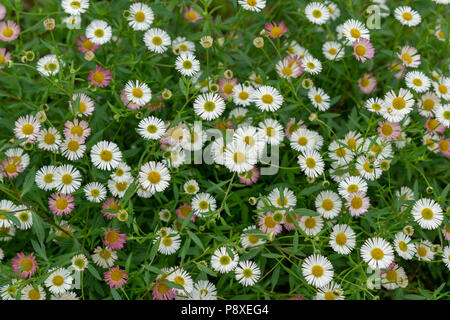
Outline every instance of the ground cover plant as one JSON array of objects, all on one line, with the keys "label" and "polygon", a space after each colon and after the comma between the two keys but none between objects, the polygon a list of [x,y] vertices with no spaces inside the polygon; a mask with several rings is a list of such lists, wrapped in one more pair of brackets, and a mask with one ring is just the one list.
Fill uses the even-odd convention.
[{"label": "ground cover plant", "polygon": [[0,298],[5,300],[96,299],[218,299],[331,300],[354,299],[449,299],[450,239],[449,200],[450,113],[449,0],[387,1],[214,0],[178,1],[0,0]]}]

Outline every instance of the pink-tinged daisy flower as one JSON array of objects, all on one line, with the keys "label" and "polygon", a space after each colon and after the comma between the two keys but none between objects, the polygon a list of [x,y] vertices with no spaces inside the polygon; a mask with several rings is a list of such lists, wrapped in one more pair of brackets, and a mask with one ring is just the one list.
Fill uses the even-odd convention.
[{"label": "pink-tinged daisy flower", "polygon": [[265,233],[269,233],[273,232],[274,236],[282,231],[282,226],[281,224],[276,222],[274,218],[274,213],[269,211],[264,215],[262,215],[259,221],[259,226],[261,231]]},{"label": "pink-tinged daisy flower", "polygon": [[[175,210],[176,214],[180,219],[184,219],[188,217],[188,216],[192,210],[192,208],[188,201],[186,202]],[[195,212],[190,219],[191,222],[195,222],[196,218]]]},{"label": "pink-tinged daisy flower", "polygon": [[203,16],[202,16],[191,7],[186,7],[185,10],[184,17],[189,21],[196,24],[197,20],[203,19]]},{"label": "pink-tinged daisy flower", "polygon": [[365,193],[359,191],[355,193],[350,193],[347,198],[346,206],[347,206],[352,216],[359,216],[367,212],[370,205],[370,198],[366,197]]},{"label": "pink-tinged daisy flower", "polygon": [[127,273],[123,270],[120,269],[119,266],[116,266],[111,268],[106,272],[104,274],[104,279],[107,284],[112,288],[118,288],[124,285],[125,284],[128,277]]},{"label": "pink-tinged daisy flower", "polygon": [[0,48],[0,69],[3,69],[11,59],[11,56],[9,52],[4,48]]},{"label": "pink-tinged daisy flower", "polygon": [[0,166],[0,170],[2,173],[4,177],[15,178],[19,175],[18,174],[24,171],[23,165],[21,164],[20,160],[15,157],[11,156],[6,159],[7,160],[3,160],[1,165]]},{"label": "pink-tinged daisy flower", "polygon": [[405,67],[416,68],[420,65],[421,61],[421,57],[417,50],[413,47],[408,46],[404,46],[403,48],[402,46],[401,52],[396,55],[401,59],[403,64]]},{"label": "pink-tinged daisy flower", "polygon": [[397,123],[386,121],[383,122],[379,121],[378,124],[379,125],[377,129],[381,138],[387,141],[391,141],[398,138],[400,136],[401,132],[401,128],[399,124]]},{"label": "pink-tinged daisy flower", "polygon": [[57,193],[53,193],[49,199],[48,203],[49,207],[53,214],[60,216],[67,214],[69,214],[73,210],[75,206],[74,201],[74,197],[70,194]]},{"label": "pink-tinged daisy flower", "polygon": [[[105,210],[114,210],[118,212],[118,211],[120,208],[120,200],[115,199],[114,197],[109,197],[111,198],[107,198],[102,205],[102,209]],[[109,212],[105,211],[101,211],[104,216],[109,219],[112,219],[116,217],[117,215],[117,213]]]},{"label": "pink-tinged daisy flower", "polygon": [[4,21],[0,23],[0,40],[7,42],[13,41],[13,40],[17,39],[20,32],[20,27],[13,21],[11,20],[7,20],[9,21]]},{"label": "pink-tinged daisy flower", "polygon": [[240,183],[248,185],[250,185],[257,182],[260,176],[260,173],[256,166],[255,165],[252,169],[247,172],[243,172],[242,174],[238,174]]},{"label": "pink-tinged daisy flower", "polygon": [[288,30],[283,21],[278,25],[277,24],[275,21],[271,21],[273,22],[268,22],[265,26],[266,31],[266,35],[272,38],[278,38],[285,34]]},{"label": "pink-tinged daisy flower", "polygon": [[163,101],[162,95],[158,95],[157,98],[159,99],[150,102],[150,103],[146,105],[146,108],[149,108],[150,106],[150,112],[161,112],[164,107],[165,107],[165,103]]},{"label": "pink-tinged daisy flower", "polygon": [[237,84],[237,79],[235,78],[229,79],[221,78],[218,83],[219,87],[219,93],[222,97],[225,101],[226,100],[231,96],[233,95],[233,92],[234,88]]},{"label": "pink-tinged daisy flower", "polygon": [[6,14],[7,10],[6,12],[6,7],[4,5],[0,4],[0,20],[3,20],[5,18]]},{"label": "pink-tinged daisy flower", "polygon": [[127,98],[127,94],[125,91],[125,89],[122,89],[120,94],[120,98],[122,102],[128,109],[132,110],[136,110],[146,107],[143,105],[139,105],[135,104],[132,102]]},{"label": "pink-tinged daisy flower", "polygon": [[111,71],[103,68],[103,67],[97,65],[95,69],[96,70],[91,70],[89,74],[88,79],[90,81],[90,85],[94,85],[102,88],[108,86],[109,83],[112,78],[111,73]]},{"label": "pink-tinged daisy flower", "polygon": [[304,69],[302,65],[302,60],[300,57],[296,56],[288,56],[281,60],[276,64],[276,66],[277,72],[279,76],[286,79],[293,78],[298,78],[304,71]]},{"label": "pink-tinged daisy flower", "polygon": [[106,247],[107,247],[112,250],[118,250],[122,249],[126,241],[126,234],[122,234],[118,233],[119,229],[112,229],[108,228],[104,235],[104,240]]},{"label": "pink-tinged daisy flower", "polygon": [[84,54],[88,52],[94,52],[100,48],[100,46],[99,44],[95,44],[88,39],[85,35],[81,35],[77,40],[78,48],[79,51]]},{"label": "pink-tinged daisy flower", "polygon": [[177,290],[172,288],[163,283],[169,281],[166,279],[161,279],[161,275],[158,275],[155,282],[153,284],[152,293],[155,300],[173,300],[177,294]]},{"label": "pink-tinged daisy flower", "polygon": [[287,124],[286,125],[285,134],[288,139],[290,139],[291,135],[297,130],[301,128],[307,129],[305,128],[307,128],[303,121],[299,119],[298,123],[295,118],[291,118]]},{"label": "pink-tinged daisy flower", "polygon": [[445,129],[445,126],[444,126],[435,119],[434,119],[430,117],[426,120],[425,125],[426,131],[431,135],[440,134],[444,133]]},{"label": "pink-tinged daisy flower", "polygon": [[18,276],[20,271],[20,270],[23,266],[23,269],[21,275],[22,278],[25,279],[30,277],[36,272],[37,268],[37,262],[34,256],[34,252],[33,252],[29,255],[25,255],[25,254],[21,252],[22,253],[17,253],[17,257],[13,259],[12,260],[12,267],[14,271]]},{"label": "pink-tinged daisy flower", "polygon": [[394,73],[394,77],[397,79],[401,79],[405,76],[406,72],[406,68],[403,64],[402,62],[397,60],[398,61],[393,61],[389,67],[388,65],[388,70],[392,71]]},{"label": "pink-tinged daisy flower", "polygon": [[291,216],[295,219],[297,220],[297,224],[298,224],[303,216],[292,211],[293,212],[288,213],[287,211],[284,216],[284,225],[283,223],[284,228],[288,231],[292,231],[296,229],[296,227],[293,220],[292,220]]},{"label": "pink-tinged daisy flower", "polygon": [[374,57],[374,53],[375,51],[373,46],[370,41],[364,38],[361,38],[356,41],[353,42],[353,47],[354,49],[353,54],[357,60],[358,60],[364,63],[367,59],[371,59]]},{"label": "pink-tinged daisy flower", "polygon": [[369,94],[375,90],[377,82],[377,80],[373,74],[371,73],[365,73],[362,78],[358,79],[358,85],[360,90],[365,94]]},{"label": "pink-tinged daisy flower", "polygon": [[[450,157],[450,138],[444,139],[443,137],[439,142],[438,144],[440,152],[445,156],[448,157]],[[446,239],[449,240],[450,240],[450,239]]]},{"label": "pink-tinged daisy flower", "polygon": [[81,143],[84,143],[86,139],[90,134],[91,133],[91,129],[89,128],[89,124],[87,121],[83,120],[74,119],[73,121],[66,121],[65,124],[65,128],[63,132],[65,137],[65,138],[69,138],[73,136],[78,136],[76,137],[80,138]]}]

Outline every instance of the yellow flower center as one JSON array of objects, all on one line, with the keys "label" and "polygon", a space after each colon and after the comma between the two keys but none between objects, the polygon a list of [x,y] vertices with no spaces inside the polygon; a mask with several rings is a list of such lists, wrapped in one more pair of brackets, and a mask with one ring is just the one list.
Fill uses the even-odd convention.
[{"label": "yellow flower center", "polygon": [[433,211],[429,208],[424,208],[421,213],[421,214],[423,218],[423,219],[427,220],[431,220],[432,219],[434,215]]},{"label": "yellow flower center", "polygon": [[5,38],[9,38],[12,37],[12,36],[14,33],[13,29],[8,27],[4,29],[2,33],[2,34]]},{"label": "yellow flower center", "polygon": [[249,94],[247,92],[243,91],[241,91],[238,96],[240,96],[238,97],[242,100],[247,100],[249,96]]},{"label": "yellow flower center", "polygon": [[92,50],[94,46],[94,42],[93,44],[89,39],[87,39],[83,41],[82,46],[84,49],[88,50]]},{"label": "yellow flower center", "polygon": [[103,249],[99,251],[99,255],[102,259],[107,260],[111,257],[111,255],[110,251],[106,250],[107,249]]},{"label": "yellow flower center", "polygon": [[359,188],[356,184],[352,184],[347,187],[347,191],[350,193],[356,193],[359,189]]},{"label": "yellow flower center", "polygon": [[328,54],[335,55],[337,54],[337,50],[334,48],[330,48],[328,52],[330,53]]},{"label": "yellow flower center", "polygon": [[200,209],[203,210],[207,210],[209,208],[209,204],[208,201],[204,200],[203,200],[198,203],[200,204],[198,204]]},{"label": "yellow flower center", "polygon": [[36,289],[31,289],[28,294],[28,297],[32,300],[39,300],[41,296],[39,292],[40,291],[34,290]]},{"label": "yellow flower center", "polygon": [[279,37],[283,34],[283,30],[280,27],[276,26],[274,27],[270,30],[270,34],[274,37]]},{"label": "yellow flower center", "polygon": [[25,266],[23,270],[25,272],[30,272],[32,269],[34,265],[32,260],[29,258],[24,258],[20,261],[19,266],[20,268],[24,266]]},{"label": "yellow flower center", "polygon": [[102,38],[104,35],[104,30],[99,28],[100,29],[97,29],[94,31],[94,35],[99,38]]},{"label": "yellow flower center", "polygon": [[423,102],[423,108],[428,111],[434,110],[433,109],[435,104],[433,100],[431,99],[425,99]]},{"label": "yellow flower center", "polygon": [[193,66],[191,61],[187,60],[185,60],[182,65],[184,67],[182,68],[188,70],[192,68],[192,66]]},{"label": "yellow flower center", "polygon": [[259,240],[258,237],[257,237],[253,235],[249,235],[248,237],[248,241],[252,244],[254,244],[258,243]]},{"label": "yellow flower center", "polygon": [[316,223],[316,220],[314,218],[310,217],[308,217],[305,221],[305,226],[307,229],[311,229],[315,227]]},{"label": "yellow flower center", "polygon": [[299,145],[304,146],[308,143],[308,139],[305,137],[300,137],[297,142]]},{"label": "yellow flower center", "polygon": [[242,152],[238,151],[234,153],[233,158],[234,162],[238,164],[241,164],[245,162],[246,158],[245,154]]},{"label": "yellow flower center", "polygon": [[111,161],[113,156],[111,151],[107,150],[102,150],[100,153],[100,158],[104,161]]},{"label": "yellow flower center", "polygon": [[133,88],[132,93],[133,96],[137,98],[141,98],[143,96],[143,92],[142,89],[138,88]]},{"label": "yellow flower center", "polygon": [[64,198],[59,198],[55,203],[55,207],[60,211],[66,210],[69,204],[68,200]]},{"label": "yellow flower center", "polygon": [[359,30],[355,28],[352,28],[350,31],[350,35],[354,38],[360,38],[361,35]]},{"label": "yellow flower center", "polygon": [[338,233],[335,240],[338,245],[342,246],[346,244],[347,240],[347,236],[343,233]]},{"label": "yellow flower center", "polygon": [[264,94],[261,98],[262,102],[268,104],[269,104],[273,103],[274,99],[272,96],[273,95],[268,94]]},{"label": "yellow flower center", "polygon": [[71,175],[69,174],[64,174],[61,179],[63,184],[67,185],[71,184],[73,179]]},{"label": "yellow flower center", "polygon": [[228,265],[231,261],[230,257],[228,256],[221,256],[219,260],[221,265]]},{"label": "yellow flower center", "polygon": [[111,280],[115,282],[119,282],[120,281],[123,279],[123,274],[121,270],[117,269],[113,270],[110,274]]},{"label": "yellow flower center", "polygon": [[45,175],[44,176],[43,178],[44,182],[48,183],[52,183],[54,181],[53,177],[55,176],[51,173],[49,173]]},{"label": "yellow flower center", "polygon": [[403,19],[408,21],[412,20],[413,17],[411,13],[407,12],[404,12],[402,15]]},{"label": "yellow flower center", "polygon": [[317,94],[314,96],[314,99],[317,103],[321,103],[323,100],[321,96]]},{"label": "yellow flower center", "polygon": [[104,81],[105,77],[103,73],[98,71],[93,74],[93,80],[97,83],[102,83]]},{"label": "yellow flower center", "polygon": [[157,46],[161,45],[162,43],[162,38],[158,36],[154,36],[152,39],[152,43]]},{"label": "yellow flower center", "polygon": [[72,140],[68,143],[67,148],[68,150],[74,152],[78,150],[79,148],[79,143],[77,141],[73,140]]},{"label": "yellow flower center", "polygon": [[388,280],[390,282],[396,282],[397,278],[397,272],[395,270],[391,270],[386,273],[386,280]]},{"label": "yellow flower center", "polygon": [[359,56],[364,56],[366,54],[366,50],[365,46],[361,45],[357,45],[355,48],[355,53]]},{"label": "yellow flower center", "polygon": [[311,158],[307,158],[306,157],[305,162],[307,166],[308,167],[312,169],[313,168],[315,168],[316,164],[316,163],[315,159],[314,159],[310,157]]},{"label": "yellow flower center", "polygon": [[353,197],[352,201],[351,199],[351,204],[352,208],[357,209],[361,208],[363,203],[362,199],[361,198],[356,196],[357,197]]},{"label": "yellow flower center", "polygon": [[403,60],[407,62],[407,64],[411,64],[412,63],[412,59],[411,55],[407,53],[403,53],[401,57],[402,59]]},{"label": "yellow flower center", "polygon": [[275,227],[277,225],[275,221],[272,216],[266,216],[264,219],[264,224],[267,228],[271,229]]},{"label": "yellow flower center", "polygon": [[58,287],[62,285],[64,282],[64,278],[60,275],[55,275],[52,279],[52,281],[53,285],[58,286]]},{"label": "yellow flower center", "polygon": [[206,101],[204,105],[204,109],[208,112],[212,112],[216,107],[215,103],[211,101]]},{"label": "yellow flower center", "polygon": [[134,17],[136,21],[140,23],[144,21],[146,17],[144,12],[140,11],[138,11],[137,13],[136,11],[135,17]]},{"label": "yellow flower center", "polygon": [[448,88],[444,85],[442,84],[438,86],[438,91],[442,94],[446,94],[448,92]]},{"label": "yellow flower center", "polygon": [[22,127],[22,131],[24,135],[31,135],[34,131],[34,126],[30,124],[26,124]]},{"label": "yellow flower center", "polygon": [[223,88],[223,92],[228,95],[232,94],[234,86],[232,83],[229,83],[225,84]]},{"label": "yellow flower center", "polygon": [[379,248],[375,248],[371,250],[371,255],[373,259],[377,260],[381,260],[384,256],[384,252]]},{"label": "yellow flower center", "polygon": [[316,9],[314,11],[313,9],[312,15],[316,18],[320,18],[322,16],[322,12],[320,10]]},{"label": "yellow flower center", "polygon": [[325,210],[329,211],[333,209],[334,205],[333,201],[330,199],[324,199],[322,203],[322,208]]},{"label": "yellow flower center", "polygon": [[400,110],[406,107],[406,101],[401,97],[397,97],[393,99],[392,104],[395,109]]},{"label": "yellow flower center", "polygon": [[119,234],[115,231],[109,231],[106,236],[106,241],[107,239],[108,243],[112,244],[116,243],[119,239]]},{"label": "yellow flower center", "polygon": [[421,79],[417,78],[414,78],[412,82],[414,85],[419,87],[423,85],[423,83]]},{"label": "yellow flower center", "polygon": [[418,255],[421,257],[422,257],[426,256],[427,252],[427,249],[423,247],[419,247],[417,250]]},{"label": "yellow flower center", "polygon": [[408,248],[407,245],[404,241],[400,241],[398,244],[399,249],[404,252],[406,252]]},{"label": "yellow flower center", "polygon": [[324,274],[324,270],[322,266],[318,265],[314,265],[311,270],[312,275],[314,275],[316,277],[320,277]]}]

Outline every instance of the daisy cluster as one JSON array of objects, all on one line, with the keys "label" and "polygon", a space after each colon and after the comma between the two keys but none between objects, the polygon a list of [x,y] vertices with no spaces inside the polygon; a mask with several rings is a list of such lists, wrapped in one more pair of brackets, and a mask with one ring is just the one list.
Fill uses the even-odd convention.
[{"label": "daisy cluster", "polygon": [[448,191],[450,144],[450,78],[448,0],[399,1],[399,5],[382,0],[345,2],[248,0],[214,2],[207,0],[153,2],[47,1],[40,9],[0,4],[0,123],[0,297],[5,300],[86,299],[145,299],[168,300],[262,299],[325,300],[393,298],[449,298],[450,238]]}]

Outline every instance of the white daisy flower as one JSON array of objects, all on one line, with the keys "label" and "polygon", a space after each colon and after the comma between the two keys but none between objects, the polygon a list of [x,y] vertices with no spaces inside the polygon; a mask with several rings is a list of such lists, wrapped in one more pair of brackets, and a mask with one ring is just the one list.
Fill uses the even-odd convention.
[{"label": "white daisy flower", "polygon": [[258,281],[260,277],[261,271],[257,264],[255,262],[248,260],[244,261],[241,261],[234,271],[235,271],[236,280],[241,284],[244,286],[252,286]]},{"label": "white daisy flower", "polygon": [[329,95],[325,93],[323,89],[312,87],[308,92],[308,96],[310,100],[314,107],[322,111],[328,110],[330,107],[330,99]]},{"label": "white daisy flower", "polygon": [[112,195],[121,198],[124,196],[127,190],[132,183],[133,181],[133,177],[130,177],[129,179],[119,182],[112,179],[109,179],[107,183],[109,189]]},{"label": "white daisy flower", "polygon": [[271,145],[276,146],[280,144],[283,141],[284,137],[284,130],[283,128],[277,120],[269,118],[268,118],[263,121],[259,122],[258,126],[258,130],[260,134],[260,136],[264,137],[265,142]]},{"label": "white daisy flower", "polygon": [[211,258],[211,265],[214,270],[220,273],[226,273],[232,271],[237,267],[239,259],[238,255],[233,248],[227,247],[221,247],[216,249],[213,254]]},{"label": "white daisy flower", "polygon": [[331,142],[328,148],[329,152],[328,155],[331,159],[335,160],[337,164],[341,165],[345,165],[350,163],[354,156],[352,151],[349,149],[344,140],[338,139],[340,140],[335,140]]},{"label": "white daisy flower", "polygon": [[35,181],[38,187],[39,188],[45,191],[51,190],[51,189],[55,188],[55,177],[57,168],[55,166],[49,165],[51,166],[44,166],[41,168],[36,172]]},{"label": "white daisy flower", "polygon": [[219,165],[224,165],[225,161],[225,155],[226,145],[225,147],[223,138],[219,137],[214,140],[211,145],[210,151],[210,155],[214,162]]},{"label": "white daisy flower", "polygon": [[303,261],[302,266],[302,273],[308,283],[312,285],[317,288],[323,287],[330,283],[333,277],[334,273],[333,267],[329,260],[325,256],[314,254],[309,256]]},{"label": "white daisy flower", "polygon": [[33,224],[33,222],[32,213],[24,206],[20,206],[15,209],[17,210],[24,210],[15,213],[16,218],[19,220],[20,224],[19,229],[22,230],[27,230],[31,228]]},{"label": "white daisy flower", "polygon": [[410,27],[417,26],[421,21],[421,17],[419,13],[408,6],[400,6],[402,7],[397,7],[394,11],[394,15],[395,17],[401,24],[406,25]]},{"label": "white daisy flower", "polygon": [[44,290],[41,285],[37,284],[36,286],[37,290],[35,289],[34,288],[32,284],[27,284],[21,291],[21,300],[45,300],[46,296],[46,294]]},{"label": "white daisy flower", "polygon": [[131,5],[128,10],[130,14],[127,18],[129,24],[134,30],[138,30],[140,31],[148,29],[153,22],[154,16],[152,9],[148,5],[138,2]]},{"label": "white daisy flower", "polygon": [[388,267],[392,262],[394,258],[393,250],[391,244],[382,238],[376,237],[367,239],[361,247],[360,252],[363,259],[371,268],[376,269],[378,268],[383,269]]},{"label": "white daisy flower", "polygon": [[417,257],[419,261],[430,261],[434,259],[434,252],[431,250],[433,245],[429,240],[423,240],[419,242],[421,243],[416,243],[416,257]]},{"label": "white daisy flower", "polygon": [[367,183],[363,178],[356,176],[350,176],[339,183],[339,187],[338,190],[340,195],[344,198],[348,198],[348,197],[351,193],[355,193],[359,191],[363,193],[366,193],[368,188]]},{"label": "white daisy flower", "polygon": [[111,26],[108,25],[108,23],[102,20],[96,20],[98,19],[94,20],[87,26],[86,31],[86,36],[91,42],[95,44],[102,45],[110,41],[112,37],[112,31]]},{"label": "white daisy flower", "polygon": [[418,102],[418,110],[419,114],[425,117],[434,117],[437,107],[441,106],[441,102],[439,97],[434,93],[430,91],[422,95]]},{"label": "white daisy flower", "polygon": [[72,193],[79,189],[81,185],[82,175],[81,177],[80,171],[69,164],[65,164],[57,168],[55,174],[54,178],[55,188],[60,192],[67,194]]},{"label": "white daisy flower", "polygon": [[71,103],[71,106],[74,111],[76,106],[78,109],[78,117],[87,116],[88,116],[92,115],[95,109],[94,102],[90,97],[83,93],[77,93],[72,96],[72,101],[74,102],[79,101],[78,105],[74,104]]},{"label": "white daisy flower", "polygon": [[306,72],[314,75],[320,73],[322,70],[322,66],[321,61],[315,58],[310,55],[306,55],[302,61],[302,65]]},{"label": "white daisy flower", "polygon": [[384,101],[387,109],[385,111],[382,115],[386,119],[391,122],[400,122],[406,115],[410,113],[414,104],[414,100],[413,96],[410,91],[402,88],[400,88],[399,94],[396,94],[394,90],[389,91],[384,97]]},{"label": "white daisy flower", "polygon": [[[0,203],[0,228],[8,228],[12,226],[13,225],[12,221],[8,219],[6,213],[11,213],[15,212],[18,208],[17,207],[12,201],[8,200],[1,200]],[[3,212],[4,214],[1,213]]]},{"label": "white daisy flower", "polygon": [[447,105],[437,106],[435,109],[435,115],[437,120],[443,125],[448,128],[450,127],[450,104],[445,104]]},{"label": "white daisy flower", "polygon": [[208,193],[198,193],[191,199],[192,208],[197,216],[202,217],[206,217],[210,215],[209,212],[213,212],[215,211],[217,207],[215,198],[210,194]]},{"label": "white daisy flower", "polygon": [[101,183],[95,182],[91,182],[84,187],[83,190],[86,197],[90,202],[98,203],[102,201],[106,198],[107,193],[106,189]]},{"label": "white daisy flower", "polygon": [[83,254],[78,254],[74,256],[73,256],[71,260],[73,269],[78,272],[80,272],[84,271],[87,267],[89,263],[85,255]]},{"label": "white daisy flower", "polygon": [[117,182],[129,181],[132,177],[131,173],[130,172],[131,168],[125,163],[123,163],[123,162],[119,164],[115,170],[110,176],[111,179]]},{"label": "white daisy flower", "polygon": [[305,151],[314,149],[316,142],[314,133],[310,130],[304,128],[300,128],[295,131],[292,134],[290,138],[290,144],[291,148],[297,151],[303,152]]},{"label": "white daisy flower", "polygon": [[18,119],[15,123],[14,133],[17,139],[28,139],[24,142],[29,142],[33,143],[36,139],[39,133],[41,124],[40,123],[35,116],[31,115],[25,115],[27,116],[22,116],[18,118]]},{"label": "white daisy flower", "polygon": [[324,172],[325,164],[321,156],[317,151],[313,150],[307,150],[301,153],[298,157],[298,162],[301,168],[305,175],[311,178],[315,178],[319,176]]},{"label": "white daisy flower", "polygon": [[337,224],[333,226],[333,229],[330,235],[330,239],[329,243],[334,251],[340,254],[347,255],[351,253],[355,247],[356,243],[356,237],[355,233],[351,227],[345,224]]},{"label": "white daisy flower", "polygon": [[136,106],[142,106],[146,105],[150,101],[152,97],[152,93],[151,90],[146,83],[137,80],[134,82],[131,80],[126,83],[124,90],[127,98],[131,103],[138,105]]},{"label": "white daisy flower", "polygon": [[408,279],[407,277],[404,268],[400,267],[397,264],[393,269],[386,272],[382,274],[382,286],[387,289],[390,290],[394,290],[400,287],[399,284],[402,279],[406,279],[406,286],[407,284]]},{"label": "white daisy flower", "polygon": [[70,15],[80,15],[86,12],[89,7],[89,0],[63,0],[61,4],[62,7],[64,11],[65,12]]},{"label": "white daisy flower", "polygon": [[104,248],[97,246],[94,251],[94,253],[91,257],[94,263],[99,266],[103,268],[109,268],[113,266],[118,257],[116,252],[106,247]]},{"label": "white daisy flower", "polygon": [[370,98],[366,101],[364,106],[368,111],[373,112],[378,114],[382,114],[387,109],[386,105],[383,100],[377,97],[373,98]]},{"label": "white daisy flower", "polygon": [[158,231],[158,235],[153,242],[153,243],[157,243],[159,240],[159,244],[158,251],[159,252],[165,255],[170,255],[174,253],[180,248],[181,244],[181,238],[177,231],[167,227],[163,227]]},{"label": "white daisy flower", "polygon": [[17,280],[18,279],[12,279],[11,283],[0,287],[0,296],[2,299],[3,300],[16,300],[16,296],[18,289],[16,286]]},{"label": "white daisy flower", "polygon": [[259,12],[266,7],[266,0],[239,0],[238,2],[243,8],[243,9],[255,12]]},{"label": "white daisy flower", "polygon": [[[442,259],[448,269],[450,270],[450,246],[445,246],[443,250]],[[1,292],[1,288],[0,290]]]},{"label": "white daisy flower", "polygon": [[221,116],[226,107],[225,102],[222,97],[216,93],[210,93],[212,92],[204,94],[197,96],[194,102],[194,112],[203,119],[208,121],[213,120]]},{"label": "white daisy flower", "polygon": [[78,159],[82,158],[86,150],[86,146],[81,138],[75,135],[72,135],[65,139],[62,143],[60,147],[61,151],[61,154],[69,160],[72,161],[78,160]]},{"label": "white daisy flower", "polygon": [[437,82],[433,82],[433,86],[436,94],[442,99],[446,100],[450,100],[450,77],[441,77]]},{"label": "white daisy flower", "polygon": [[320,192],[317,196],[315,200],[316,211],[322,216],[327,219],[331,219],[337,217],[341,210],[342,206],[342,202],[338,194],[329,190],[325,190]]},{"label": "white daisy flower", "polygon": [[342,30],[343,34],[348,41],[349,45],[353,44],[353,42],[363,38],[370,40],[369,30],[364,26],[364,24],[354,19],[350,19],[345,22],[342,26]]},{"label": "white daisy flower", "polygon": [[280,208],[291,208],[295,207],[297,203],[297,199],[293,192],[289,189],[287,188],[283,188],[283,199],[281,199],[281,193],[279,188],[275,188],[268,194],[267,199],[271,205]]},{"label": "white daisy flower", "polygon": [[188,52],[182,52],[177,58],[175,62],[175,66],[176,70],[180,72],[182,75],[186,76],[191,77],[197,74],[200,70],[200,63],[192,53]]},{"label": "white daisy flower", "polygon": [[65,292],[71,289],[74,278],[71,276],[71,272],[64,268],[60,268],[58,269],[53,271],[50,275],[45,281],[45,286],[48,288],[51,293],[56,294],[60,294]]},{"label": "white daisy flower", "polygon": [[381,168],[380,170],[380,165],[378,160],[373,161],[369,161],[366,156],[362,155],[356,159],[356,168],[359,172],[360,176],[368,180],[376,180],[381,176],[382,172]]},{"label": "white daisy flower", "polygon": [[408,72],[405,76],[405,82],[408,87],[409,88],[416,91],[416,92],[421,93],[426,91],[430,88],[431,84],[431,81],[423,72],[419,71],[410,71],[412,72]]},{"label": "white daisy flower", "polygon": [[171,40],[168,34],[163,30],[159,28],[151,28],[145,32],[143,40],[148,49],[153,52],[160,53],[160,54],[165,52],[170,44],[171,44]]},{"label": "white daisy flower", "polygon": [[187,271],[182,268],[178,267],[172,267],[168,269],[167,273],[171,273],[167,276],[167,280],[171,282],[174,282],[183,287],[185,293],[189,293],[192,292],[193,288],[193,283],[194,285],[192,278]]},{"label": "white daisy flower", "polygon": [[172,48],[177,49],[179,53],[179,54],[184,53],[192,53],[192,55],[195,51],[195,44],[191,41],[187,41],[185,37],[176,37],[172,42]]},{"label": "white daisy flower", "polygon": [[65,63],[54,54],[50,54],[40,58],[37,63],[37,69],[42,75],[46,76],[55,75],[59,72],[61,67],[65,65]]},{"label": "white daisy flower", "polygon": [[338,284],[334,282],[330,282],[330,283],[323,287],[318,289],[316,296],[315,295],[314,300],[343,300],[345,299],[343,290],[342,289]]},{"label": "white daisy flower", "polygon": [[61,143],[61,136],[59,132],[55,128],[51,127],[49,128],[45,128],[39,131],[38,137],[37,135],[38,148],[48,151],[54,152],[58,152],[60,143]]},{"label": "white daisy flower", "polygon": [[195,126],[189,129],[190,135],[190,137],[184,141],[181,142],[181,147],[186,150],[189,151],[195,151],[200,150],[204,147],[203,146],[207,139],[207,132],[203,131],[201,126],[193,125]]},{"label": "white daisy flower", "polygon": [[406,260],[411,260],[415,254],[416,252],[416,247],[411,238],[403,233],[404,232],[399,232],[395,234],[394,243],[394,247],[398,255],[402,258]]},{"label": "white daisy flower", "polygon": [[122,161],[122,154],[116,143],[103,140],[95,144],[91,149],[90,153],[91,161],[94,166],[102,170],[108,170],[115,169]]},{"label": "white daisy flower", "polygon": [[323,218],[320,216],[302,216],[299,221],[299,225],[301,229],[305,232],[306,235],[311,236],[315,236],[322,230],[323,224]]},{"label": "white daisy flower", "polygon": [[439,204],[432,199],[424,198],[416,201],[411,211],[415,221],[423,228],[429,230],[433,230],[438,228],[442,224],[443,218],[443,211]]},{"label": "white daisy flower", "polygon": [[139,181],[141,185],[145,188],[149,188],[149,191],[153,193],[160,192],[164,191],[169,185],[169,182],[171,178],[169,171],[166,166],[162,163],[153,161],[150,161],[141,166],[139,173]]},{"label": "white daisy flower", "polygon": [[185,192],[185,193],[193,195],[197,194],[199,190],[199,186],[197,181],[193,179],[191,179],[184,183],[184,185],[183,188]]},{"label": "white daisy flower", "polygon": [[263,111],[269,111],[273,112],[279,109],[283,103],[284,99],[282,95],[280,94],[278,90],[273,87],[269,86],[261,86],[251,92],[251,98],[250,96],[251,101],[255,103],[258,108]]},{"label": "white daisy flower", "polygon": [[240,240],[242,247],[246,249],[258,246],[263,244],[267,241],[264,238],[267,236],[263,233],[258,229],[257,229],[255,225],[251,225],[253,226],[246,227],[243,231],[240,237]]},{"label": "white daisy flower", "polygon": [[246,86],[242,84],[237,84],[233,89],[233,101],[236,105],[243,106],[245,107],[250,105],[252,101],[251,102],[251,97],[254,90],[254,88],[250,86]]},{"label": "white daisy flower", "polygon": [[138,126],[137,131],[144,139],[151,140],[158,140],[164,135],[166,131],[166,127],[164,122],[160,119],[153,116],[150,116],[145,118],[140,121]]},{"label": "white daisy flower", "polygon": [[322,51],[327,60],[337,61],[341,60],[345,54],[345,50],[342,45],[338,42],[334,41],[328,41],[324,43],[322,47]]},{"label": "white daisy flower", "polygon": [[305,14],[308,20],[313,23],[316,24],[321,25],[327,22],[330,18],[330,13],[328,9],[322,3],[318,2],[312,2],[308,3],[305,9]]},{"label": "white daisy flower", "polygon": [[217,300],[217,293],[216,288],[214,284],[206,280],[200,280],[193,285],[193,289],[188,295],[188,299],[191,300]]}]

